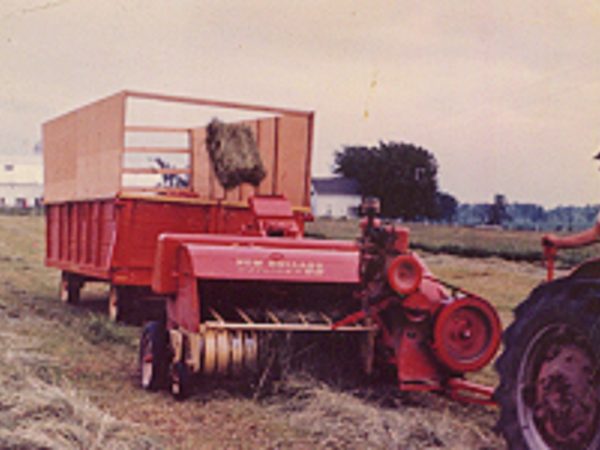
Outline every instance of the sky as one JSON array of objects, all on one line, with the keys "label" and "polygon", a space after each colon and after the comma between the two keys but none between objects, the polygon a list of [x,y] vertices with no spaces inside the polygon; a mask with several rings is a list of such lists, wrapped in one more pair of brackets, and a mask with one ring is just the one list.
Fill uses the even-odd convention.
[{"label": "sky", "polygon": [[417,1],[275,0],[122,0],[0,0],[0,154],[29,153],[40,138],[40,126],[44,121],[103,96],[126,89],[307,109],[316,111],[313,175],[328,175],[332,168],[334,152],[348,145],[376,145],[380,141],[408,142],[429,149],[439,161],[439,187],[463,202],[490,202],[495,194],[504,194],[510,202],[535,202],[546,206],[600,204],[600,163],[592,158],[600,149],[600,1],[558,0]]}]

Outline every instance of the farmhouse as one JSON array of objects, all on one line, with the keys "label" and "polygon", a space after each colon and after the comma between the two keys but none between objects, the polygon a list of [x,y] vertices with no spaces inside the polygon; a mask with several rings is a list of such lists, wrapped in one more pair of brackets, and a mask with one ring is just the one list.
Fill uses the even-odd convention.
[{"label": "farmhouse", "polygon": [[313,214],[318,217],[356,217],[361,201],[361,197],[358,184],[355,180],[341,177],[312,178],[311,203]]},{"label": "farmhouse", "polygon": [[0,157],[0,208],[28,208],[36,206],[41,206],[43,193],[43,171],[41,157],[37,156],[5,155]]}]

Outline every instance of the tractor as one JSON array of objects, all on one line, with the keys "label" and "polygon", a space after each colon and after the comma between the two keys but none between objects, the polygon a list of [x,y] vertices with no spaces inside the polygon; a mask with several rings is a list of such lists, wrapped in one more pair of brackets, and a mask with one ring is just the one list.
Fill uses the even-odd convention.
[{"label": "tractor", "polygon": [[501,411],[497,427],[511,450],[599,450],[600,444],[600,259],[586,262],[564,277],[554,279],[554,260],[557,248],[543,240],[548,270],[548,281],[539,286],[516,308],[514,321],[506,330],[503,338],[504,350],[495,364],[501,380],[494,394]]}]

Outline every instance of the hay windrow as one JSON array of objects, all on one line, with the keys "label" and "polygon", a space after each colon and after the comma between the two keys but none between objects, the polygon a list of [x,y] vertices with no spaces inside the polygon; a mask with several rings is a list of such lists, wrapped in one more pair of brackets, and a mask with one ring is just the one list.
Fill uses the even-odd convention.
[{"label": "hay windrow", "polygon": [[[326,384],[318,383],[308,378],[288,379],[286,401],[273,402],[270,407],[286,418],[294,428],[304,430],[307,441],[320,441],[322,447],[339,449],[352,448],[419,450],[444,448],[454,450],[475,449],[480,450],[498,448],[498,440],[489,428],[483,430],[474,424],[466,423],[456,416],[457,411],[463,410],[462,415],[470,408],[454,404],[444,407],[444,400],[431,398],[431,394],[415,394],[415,398],[401,398],[399,394],[377,389],[357,395],[339,391]],[[449,409],[458,410],[452,413]],[[286,395],[285,391],[278,395]]]},{"label": "hay windrow", "polygon": [[135,424],[125,421],[121,421],[97,408],[86,399],[82,398],[68,387],[47,381],[37,376],[38,367],[53,367],[57,362],[35,351],[36,342],[33,338],[4,330],[2,334],[3,342],[10,342],[10,346],[0,348],[0,359],[4,368],[0,371],[0,448],[21,449],[154,449],[161,448],[154,439],[143,435],[142,431]]},{"label": "hay windrow", "polygon": [[206,145],[216,176],[223,187],[228,190],[236,187],[243,183],[248,183],[257,187],[267,174],[260,157],[258,148],[252,132],[247,126],[240,124],[226,124],[214,118],[207,127]]}]

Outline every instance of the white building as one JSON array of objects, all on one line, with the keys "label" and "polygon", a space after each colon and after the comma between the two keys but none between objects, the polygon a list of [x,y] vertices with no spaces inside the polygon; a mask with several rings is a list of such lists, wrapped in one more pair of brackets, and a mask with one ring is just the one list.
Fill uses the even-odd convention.
[{"label": "white building", "polygon": [[0,155],[0,208],[8,207],[27,208],[37,206],[41,206],[43,194],[43,169],[41,155]]},{"label": "white building", "polygon": [[326,178],[312,178],[311,205],[313,214],[318,217],[333,217],[337,218],[346,217],[356,217],[361,203],[361,197],[358,184],[355,180],[342,177],[330,177]]}]

